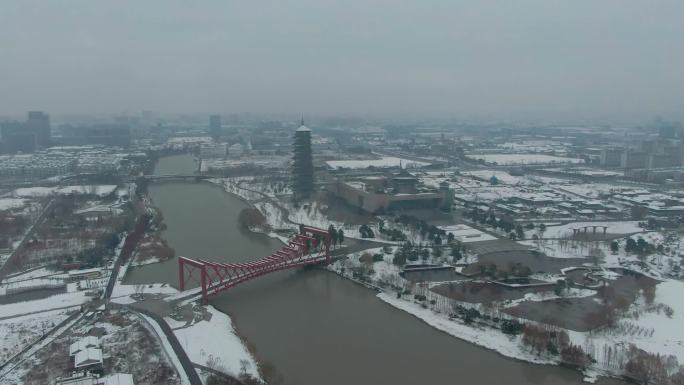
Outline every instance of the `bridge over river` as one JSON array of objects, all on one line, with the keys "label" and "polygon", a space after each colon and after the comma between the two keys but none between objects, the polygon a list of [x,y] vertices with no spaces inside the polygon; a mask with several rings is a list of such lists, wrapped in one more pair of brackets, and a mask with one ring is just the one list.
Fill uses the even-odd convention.
[{"label": "bridge over river", "polygon": [[[178,298],[190,298],[201,294],[203,304],[208,304],[208,296],[234,287],[239,284],[273,272],[309,265],[320,264],[327,264],[331,263],[330,242],[330,236],[326,230],[308,226],[300,226],[300,232],[284,246],[270,255],[252,262],[242,263],[226,263],[212,262],[201,259],[193,259],[182,257],[178,257],[179,269],[179,287],[181,291]],[[200,287],[186,291],[188,280],[194,280]]]}]

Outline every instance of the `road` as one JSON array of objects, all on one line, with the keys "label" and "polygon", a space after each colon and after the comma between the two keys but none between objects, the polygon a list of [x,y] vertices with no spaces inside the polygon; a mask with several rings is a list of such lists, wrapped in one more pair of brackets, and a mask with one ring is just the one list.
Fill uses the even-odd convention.
[{"label": "road", "polygon": [[141,309],[132,310],[130,307],[125,307],[132,311],[141,313],[151,319],[158,324],[167,339],[187,376],[191,385],[203,385],[201,380],[195,369],[194,365],[191,361],[170,327],[162,318],[155,314]]}]

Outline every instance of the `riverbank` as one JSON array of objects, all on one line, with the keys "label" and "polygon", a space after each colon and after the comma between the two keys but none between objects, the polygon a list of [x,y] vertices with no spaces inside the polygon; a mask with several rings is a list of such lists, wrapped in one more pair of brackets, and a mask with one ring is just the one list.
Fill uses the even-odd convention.
[{"label": "riverbank", "polygon": [[234,378],[243,378],[248,377],[260,380],[261,376],[258,370],[259,366],[256,358],[252,355],[235,328],[230,317],[211,306],[200,306],[188,301],[178,304],[173,301],[174,296],[178,294],[178,290],[164,283],[127,285],[118,280],[112,293],[112,302],[121,305],[126,305],[152,312],[169,325],[180,344],[193,364],[207,367],[214,371],[218,371]]},{"label": "riverbank", "polygon": [[[474,327],[438,311],[431,307],[406,298],[406,294],[397,297],[395,292],[386,290],[375,281],[371,282],[357,279],[345,271],[344,262],[338,262],[326,270],[336,273],[340,276],[366,288],[378,292],[377,298],[396,309],[413,315],[433,328],[465,341],[494,351],[505,357],[535,364],[558,365],[561,361],[556,357],[539,354],[523,349],[520,335],[514,336],[506,336],[498,330],[484,326]],[[273,225],[294,224],[289,217],[277,219],[273,211],[265,211],[263,205],[255,205],[253,199],[256,195],[260,199],[269,196],[239,186],[246,178],[237,178],[232,185],[228,180],[211,180],[210,182],[222,186],[225,191],[235,196],[251,206],[260,210],[269,220]],[[397,269],[392,269],[393,265],[387,263],[376,276],[385,279],[392,277],[397,280],[403,280],[399,275]],[[383,252],[381,248],[373,249],[361,250],[370,254]],[[587,372],[584,379],[594,383],[597,378]],[[282,215],[287,215],[288,211],[279,206],[274,204]],[[284,239],[272,232],[270,235],[282,241]],[[317,225],[326,228],[319,220],[315,220]],[[413,295],[412,291],[408,296]]]},{"label": "riverbank", "polygon": [[[393,307],[416,317],[430,326],[451,336],[496,352],[504,357],[528,363],[559,366],[561,362],[560,356],[534,350],[522,342],[521,330],[514,335],[502,333],[500,325],[489,321],[465,322],[454,314],[453,306],[469,307],[483,313],[487,310],[480,306],[464,304],[456,305],[454,301],[425,289],[418,290],[426,300],[420,301],[410,298],[417,293],[399,274],[399,270],[389,260],[379,263],[357,263],[357,267],[362,265],[371,270],[375,269],[379,270],[370,281],[357,278],[350,274],[342,262],[338,262],[329,269],[344,278],[348,279],[369,289],[379,291],[377,298]],[[254,205],[255,193],[259,200],[269,196],[240,186],[246,179],[241,177],[234,185],[228,180],[217,180],[211,181],[223,187],[225,191],[234,195],[261,211],[273,225],[292,224],[290,217],[280,218],[271,210],[264,210],[264,205]],[[586,382],[596,382],[599,374],[606,377],[619,377],[620,373],[608,371],[595,365],[589,365],[581,370]],[[524,320],[498,313],[497,319],[516,321],[520,326],[526,323],[537,324],[528,320]],[[571,343],[581,347],[587,338],[584,334],[574,333]],[[382,249],[363,250],[368,254],[383,254]],[[275,204],[271,204],[283,215],[287,215],[288,211]],[[314,221],[317,226],[327,227],[318,216]],[[403,287],[404,294],[396,296],[397,287]],[[353,253],[358,260],[360,253]],[[336,223],[337,227],[344,224]],[[309,223],[305,219],[302,223]],[[390,290],[384,289],[389,286]]]},{"label": "riverbank", "polygon": [[[577,373],[568,369],[544,365],[531,365],[517,360],[505,359],[495,352],[455,338],[447,338],[439,331],[407,312],[390,306],[380,305],[376,294],[337,275],[315,269],[277,272],[236,287],[221,295],[212,297],[211,304],[218,311],[230,315],[231,320],[263,362],[276,364],[287,384],[314,385],[325,383],[329,385],[383,383],[450,385],[457,379],[473,385],[491,384],[506,378],[511,385],[575,385],[582,379]],[[205,183],[162,183],[150,186],[150,195],[161,210],[169,227],[163,236],[179,255],[219,262],[248,262],[271,253],[282,244],[272,238],[279,235],[281,239],[285,232],[270,234],[271,238],[242,229],[237,224],[236,217],[251,201],[238,200],[222,188],[211,187]],[[136,284],[154,282],[177,283],[177,264],[170,261],[132,268],[126,282]],[[346,236],[348,247],[341,254],[353,253],[370,247],[377,248],[388,244],[354,240]],[[306,212],[310,210],[323,227],[328,227],[318,208],[303,203],[295,216],[308,223]],[[160,165],[167,170],[179,162],[188,162],[189,157],[160,160]],[[264,184],[265,195],[279,194]],[[353,236],[358,226],[349,226],[349,235]],[[302,367],[302,357],[299,352],[306,354],[306,368]],[[296,230],[296,225],[288,224],[287,229]],[[264,202],[255,196],[256,203]]]}]

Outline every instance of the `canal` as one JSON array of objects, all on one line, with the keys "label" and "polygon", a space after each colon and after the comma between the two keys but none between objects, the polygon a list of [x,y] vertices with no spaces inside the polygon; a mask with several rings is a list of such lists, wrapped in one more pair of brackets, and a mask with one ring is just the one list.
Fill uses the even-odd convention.
[{"label": "canal", "polygon": [[[275,273],[245,284],[213,297],[210,303],[220,310],[230,314],[243,336],[254,348],[259,359],[273,363],[284,376],[288,385],[304,385],[397,384],[401,385],[494,384],[520,385],[524,384],[553,385],[580,384],[582,376],[576,372],[565,368],[530,364],[503,357],[497,353],[457,339],[430,327],[421,321],[378,300],[373,292],[323,270],[305,270]],[[243,231],[237,224],[237,215],[247,204],[210,183],[154,183],[149,189],[151,200],[162,210],[167,228],[163,234],[178,255],[221,261],[248,261],[266,255],[279,246],[277,242],[263,235]],[[175,259],[164,263],[134,268],[126,278],[129,283],[166,282],[177,286],[177,263]],[[191,156],[182,155],[162,158],[154,172],[161,174],[186,173],[195,169]],[[600,384],[618,384],[622,382],[603,380]]]}]

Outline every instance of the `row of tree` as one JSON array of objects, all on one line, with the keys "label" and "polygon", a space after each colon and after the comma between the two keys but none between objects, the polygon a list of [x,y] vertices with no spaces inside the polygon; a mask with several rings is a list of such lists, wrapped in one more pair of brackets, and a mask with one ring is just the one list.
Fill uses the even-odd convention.
[{"label": "row of tree", "polygon": [[[478,208],[474,208],[465,214],[466,216],[475,222],[491,227],[496,230],[500,229],[507,234],[510,239],[515,240],[525,239],[526,236],[525,229],[530,230],[535,228],[534,224],[530,223],[524,227],[520,224],[515,224],[511,219],[504,217],[497,218],[496,213],[491,209],[487,211]],[[546,228],[542,222],[539,227],[539,231],[542,235]],[[541,238],[540,234],[535,238]]]},{"label": "row of tree", "polygon": [[336,229],[334,225],[331,224],[328,229],[328,233],[330,237],[332,246],[340,245],[344,242],[345,236],[344,232],[342,228]]}]

